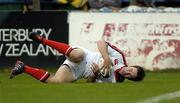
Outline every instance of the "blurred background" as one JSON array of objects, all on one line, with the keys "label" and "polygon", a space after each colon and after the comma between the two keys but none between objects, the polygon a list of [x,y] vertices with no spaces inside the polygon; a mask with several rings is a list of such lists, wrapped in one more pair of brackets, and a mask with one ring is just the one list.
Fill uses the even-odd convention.
[{"label": "blurred background", "polygon": [[28,33],[32,31],[36,31],[45,36],[46,38],[67,43],[71,45],[78,45],[87,47],[92,50],[96,50],[96,41],[102,37],[116,45],[124,52],[129,65],[141,65],[151,71],[166,69],[178,69],[180,66],[180,23],[179,19],[180,15],[180,0],[0,0],[0,68],[6,68],[13,67],[16,60],[21,60],[28,64],[43,67],[58,68],[65,58],[64,56],[51,48],[46,46],[40,45],[31,41],[27,36]]},{"label": "blurred background", "polygon": [[165,8],[170,7],[179,7],[180,3],[180,1],[178,0],[0,0],[0,9],[3,10],[28,10],[32,11],[43,10],[86,10],[97,9],[101,9],[104,7],[114,7],[118,9],[126,8],[126,7],[134,5],[142,7],[152,7],[156,8],[163,7]]},{"label": "blurred background", "polygon": [[[0,103],[72,103],[179,103],[180,99],[180,34],[180,0],[0,0]],[[84,79],[80,80],[75,83],[69,84],[43,84],[28,75],[24,73],[11,80],[9,78],[9,73],[18,59],[24,62],[24,63],[33,67],[42,68],[47,70],[53,74],[65,59],[65,57],[52,48],[34,42],[28,38],[28,33],[33,31],[37,32],[41,35],[48,39],[66,43],[72,46],[82,46],[94,51],[97,51],[96,41],[103,37],[108,41],[120,48],[125,55],[128,65],[142,65],[146,70],[146,78],[141,82],[134,82],[126,80],[122,83],[85,83]]]}]

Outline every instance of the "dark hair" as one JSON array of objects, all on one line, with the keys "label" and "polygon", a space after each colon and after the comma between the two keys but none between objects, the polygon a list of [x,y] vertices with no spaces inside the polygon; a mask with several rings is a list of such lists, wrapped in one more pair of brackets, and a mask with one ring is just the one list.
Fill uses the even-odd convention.
[{"label": "dark hair", "polygon": [[131,66],[137,68],[137,77],[133,78],[129,78],[129,80],[136,81],[142,81],[143,80],[145,76],[145,72],[143,67],[139,66]]}]

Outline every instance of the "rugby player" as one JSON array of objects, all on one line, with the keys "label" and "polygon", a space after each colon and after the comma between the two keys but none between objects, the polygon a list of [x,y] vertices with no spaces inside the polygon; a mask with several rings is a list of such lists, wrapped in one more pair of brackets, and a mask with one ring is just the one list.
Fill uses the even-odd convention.
[{"label": "rugby player", "polygon": [[23,63],[22,61],[17,61],[14,68],[13,67],[10,74],[10,78],[12,78],[22,73],[26,73],[39,80],[42,82],[49,83],[66,83],[73,82],[79,79],[84,78],[91,82],[110,82],[115,83],[122,82],[126,79],[134,81],[142,81],[145,76],[145,72],[143,67],[136,65],[132,66],[128,66],[126,62],[124,54],[115,46],[106,41],[102,38],[101,40],[97,41],[97,45],[99,52],[94,52],[82,47],[76,46],[77,47],[72,47],[67,44],[50,40],[47,39],[42,36],[41,36],[36,32],[31,32],[33,33],[29,33],[29,38],[44,45],[47,45],[55,49],[66,56],[66,60],[64,62],[59,68],[55,74],[51,74],[47,71],[43,69],[32,67]]}]

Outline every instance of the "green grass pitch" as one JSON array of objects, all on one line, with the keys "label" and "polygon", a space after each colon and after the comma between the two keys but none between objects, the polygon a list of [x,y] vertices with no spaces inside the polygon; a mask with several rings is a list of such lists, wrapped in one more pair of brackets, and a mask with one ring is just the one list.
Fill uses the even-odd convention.
[{"label": "green grass pitch", "polygon": [[[9,78],[9,73],[0,71],[0,103],[139,103],[139,101],[142,101],[149,98],[161,95],[168,93],[175,92],[180,90],[180,70],[175,70],[177,71],[151,72],[147,72],[145,80],[142,82],[132,82],[127,80],[123,83],[119,83],[115,84],[111,83],[87,83],[83,80],[80,80],[74,83],[54,84],[44,84],[32,78],[26,74],[23,74],[16,77],[11,80]],[[165,99],[158,102],[152,102],[155,103],[179,103],[180,101],[180,96],[176,96],[178,97],[166,100],[167,99]]]}]

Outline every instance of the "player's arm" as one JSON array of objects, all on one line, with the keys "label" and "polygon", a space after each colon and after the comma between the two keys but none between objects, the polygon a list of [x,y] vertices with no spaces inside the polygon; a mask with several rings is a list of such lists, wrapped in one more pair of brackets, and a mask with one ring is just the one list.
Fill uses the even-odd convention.
[{"label": "player's arm", "polygon": [[110,69],[112,65],[112,62],[109,56],[108,50],[108,46],[104,39],[102,38],[101,40],[97,41],[97,43],[98,49],[102,56],[104,60],[104,62],[102,67],[103,71],[101,72],[105,75],[102,76],[106,76],[105,77],[109,75],[110,73]]}]

